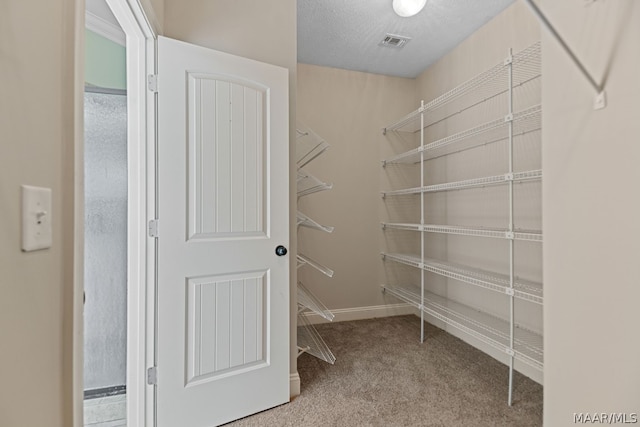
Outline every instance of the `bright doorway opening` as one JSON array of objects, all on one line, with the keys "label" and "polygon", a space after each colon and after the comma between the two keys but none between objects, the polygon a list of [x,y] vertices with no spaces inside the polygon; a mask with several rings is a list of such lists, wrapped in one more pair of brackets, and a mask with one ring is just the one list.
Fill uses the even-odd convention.
[{"label": "bright doorway opening", "polygon": [[126,427],[127,323],[128,253],[128,184],[126,62],[125,35],[105,0],[87,0],[86,7],[84,124],[84,373],[84,427]]}]

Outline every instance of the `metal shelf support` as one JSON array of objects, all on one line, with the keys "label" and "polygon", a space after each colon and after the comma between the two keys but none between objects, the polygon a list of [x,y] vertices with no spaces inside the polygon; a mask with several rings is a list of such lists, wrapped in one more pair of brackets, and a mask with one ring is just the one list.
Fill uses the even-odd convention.
[{"label": "metal shelf support", "polygon": [[606,106],[606,94],[602,85],[598,83],[584,65],[574,53],[554,27],[538,6],[534,2],[533,0],[524,0],[543,26],[544,26],[559,44],[581,72],[596,92],[596,96],[594,100],[594,110],[604,109]]}]

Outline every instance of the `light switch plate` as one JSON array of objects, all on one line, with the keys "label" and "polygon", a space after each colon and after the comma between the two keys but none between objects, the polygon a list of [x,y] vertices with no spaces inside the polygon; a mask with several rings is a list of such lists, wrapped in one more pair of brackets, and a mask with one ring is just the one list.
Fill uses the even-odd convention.
[{"label": "light switch plate", "polygon": [[51,219],[52,213],[52,190],[47,188],[24,185],[22,187],[22,251],[31,251],[50,248],[52,244],[52,223]]}]

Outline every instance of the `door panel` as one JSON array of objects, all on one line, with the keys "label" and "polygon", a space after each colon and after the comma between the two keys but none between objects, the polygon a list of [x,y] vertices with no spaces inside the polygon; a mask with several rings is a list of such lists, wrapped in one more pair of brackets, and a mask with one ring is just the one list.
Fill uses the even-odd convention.
[{"label": "door panel", "polygon": [[223,276],[189,279],[188,338],[187,352],[188,372],[187,386],[241,373],[248,369],[262,368],[267,362],[267,350],[263,332],[267,324],[265,313],[269,285],[267,271]]},{"label": "door panel", "polygon": [[264,232],[263,203],[266,181],[265,174],[266,131],[263,117],[267,109],[264,104],[268,99],[266,87],[259,87],[249,82],[235,82],[218,76],[199,73],[188,73],[189,90],[187,99],[189,122],[189,168],[190,178],[189,195],[191,212],[189,226],[191,238],[216,237],[229,233],[236,236],[240,233]]},{"label": "door panel", "polygon": [[287,402],[289,398],[289,258],[275,256],[275,246],[288,243],[288,71],[282,68],[160,37],[158,42],[159,80],[158,103],[158,201],[159,207],[157,337],[157,425],[161,427],[200,427],[218,425]]}]

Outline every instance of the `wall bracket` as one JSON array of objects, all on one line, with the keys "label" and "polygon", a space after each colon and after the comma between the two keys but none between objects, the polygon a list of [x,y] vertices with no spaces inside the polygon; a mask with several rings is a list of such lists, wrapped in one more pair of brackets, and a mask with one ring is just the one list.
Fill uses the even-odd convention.
[{"label": "wall bracket", "polygon": [[606,94],[602,85],[596,82],[596,81],[591,74],[567,44],[533,0],[524,0],[541,23],[550,33],[553,37],[560,45],[566,53],[582,73],[596,92],[593,105],[595,110],[599,110],[606,107]]}]

